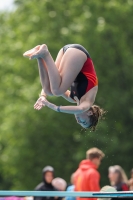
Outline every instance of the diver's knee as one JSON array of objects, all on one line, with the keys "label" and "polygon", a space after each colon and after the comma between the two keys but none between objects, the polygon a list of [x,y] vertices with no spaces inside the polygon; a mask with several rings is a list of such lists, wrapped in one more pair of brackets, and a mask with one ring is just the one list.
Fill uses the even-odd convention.
[{"label": "diver's knee", "polygon": [[64,93],[60,90],[52,90],[53,95],[58,96],[60,96]]},{"label": "diver's knee", "polygon": [[53,96],[54,94],[49,90],[44,90],[45,94],[48,96]]}]

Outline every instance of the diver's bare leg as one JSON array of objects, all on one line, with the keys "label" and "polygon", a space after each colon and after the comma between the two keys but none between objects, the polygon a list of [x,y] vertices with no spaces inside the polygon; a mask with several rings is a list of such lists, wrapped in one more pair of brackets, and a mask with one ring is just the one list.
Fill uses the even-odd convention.
[{"label": "diver's bare leg", "polygon": [[45,61],[46,66],[48,71],[48,75],[50,82],[50,87],[53,94],[57,95],[61,95],[66,92],[66,90],[70,87],[72,83],[75,79],[81,70],[87,58],[87,56],[83,52],[79,50],[74,48],[70,48],[66,51],[61,60],[60,65],[58,70],[57,68],[52,57],[49,52],[47,47],[44,43],[44,45],[41,45],[40,49],[36,53],[31,56],[31,60],[32,59],[39,57],[43,58]]},{"label": "diver's bare leg", "polygon": [[39,72],[40,78],[41,83],[42,87],[43,90],[46,95],[51,96],[53,95],[50,88],[50,83],[48,75],[47,68],[45,62],[42,58],[39,58],[37,59]]}]

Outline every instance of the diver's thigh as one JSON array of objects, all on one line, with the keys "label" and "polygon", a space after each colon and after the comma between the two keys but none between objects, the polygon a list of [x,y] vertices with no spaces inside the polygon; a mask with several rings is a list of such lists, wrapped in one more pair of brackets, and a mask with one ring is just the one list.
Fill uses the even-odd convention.
[{"label": "diver's thigh", "polygon": [[69,48],[65,53],[62,58],[61,61],[59,68],[59,71],[62,78],[62,80],[60,88],[65,90],[65,91],[70,87],[72,83],[75,79],[81,70],[83,66],[87,59],[87,57],[84,52],[81,51],[77,49],[73,48]]},{"label": "diver's thigh", "polygon": [[57,56],[55,62],[56,67],[59,68],[63,55],[63,49],[63,48],[59,50],[61,51],[59,51]]}]

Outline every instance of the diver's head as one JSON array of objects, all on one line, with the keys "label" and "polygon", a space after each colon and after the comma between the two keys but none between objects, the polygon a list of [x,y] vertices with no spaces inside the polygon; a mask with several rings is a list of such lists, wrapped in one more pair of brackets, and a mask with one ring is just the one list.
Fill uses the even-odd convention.
[{"label": "diver's head", "polygon": [[84,112],[85,113],[75,115],[75,117],[77,121],[77,123],[79,123],[82,127],[88,129],[86,128],[90,128],[93,131],[95,131],[97,125],[99,121],[99,120],[105,112],[105,111],[98,106],[97,105],[93,105],[89,110]]}]

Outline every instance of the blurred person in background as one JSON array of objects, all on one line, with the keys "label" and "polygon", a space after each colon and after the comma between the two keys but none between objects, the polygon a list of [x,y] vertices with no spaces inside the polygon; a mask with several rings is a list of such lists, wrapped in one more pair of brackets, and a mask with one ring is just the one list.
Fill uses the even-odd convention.
[{"label": "blurred person in background", "polygon": [[132,191],[133,191],[133,168],[131,171],[131,177],[128,182],[129,186],[129,190]]},{"label": "blurred person in background", "polygon": [[[114,193],[118,191],[113,187],[107,185],[107,186],[102,187],[100,191],[101,192],[109,192]],[[99,198],[96,200],[113,200],[115,198]]]},{"label": "blurred person in background", "polygon": [[[75,188],[74,183],[74,172],[71,176],[70,182],[71,184],[67,187],[66,191],[71,192],[73,192]],[[76,197],[66,197],[65,200],[76,200]]]},{"label": "blurred person in background", "polygon": [[[86,159],[81,161],[80,165],[79,163],[79,168],[77,170],[74,175],[74,179],[75,191],[100,191],[100,184],[99,186],[100,179],[100,175],[98,171],[97,170],[100,165],[101,161],[105,155],[104,154],[100,149],[96,148],[90,148],[86,153]],[[96,198],[79,198],[78,196],[77,200],[96,200]]]},{"label": "blurred person in background", "polygon": [[67,186],[67,182],[63,179],[58,177],[56,179],[55,177],[52,181],[52,185],[58,190],[61,191],[65,191]]},{"label": "blurred person in background", "polygon": [[[67,186],[67,182],[63,179],[58,177],[56,179],[55,177],[52,181],[52,185],[57,189],[59,190],[57,191],[65,191]],[[65,198],[64,197],[60,197],[60,199],[64,200]]]},{"label": "blurred person in background", "polygon": [[[43,180],[40,184],[36,186],[35,190],[38,191],[57,191],[57,189],[52,185],[52,181],[54,178],[54,168],[51,166],[48,166],[44,167],[42,171],[43,175]],[[62,198],[54,197],[34,197],[34,200],[59,200]]]},{"label": "blurred person in background", "polygon": [[121,166],[117,165],[113,165],[115,166],[110,166],[109,168],[109,172],[108,177],[110,181],[111,186],[116,187],[114,188],[118,191],[127,191],[129,190],[128,185],[128,180],[126,175],[124,171]]}]

